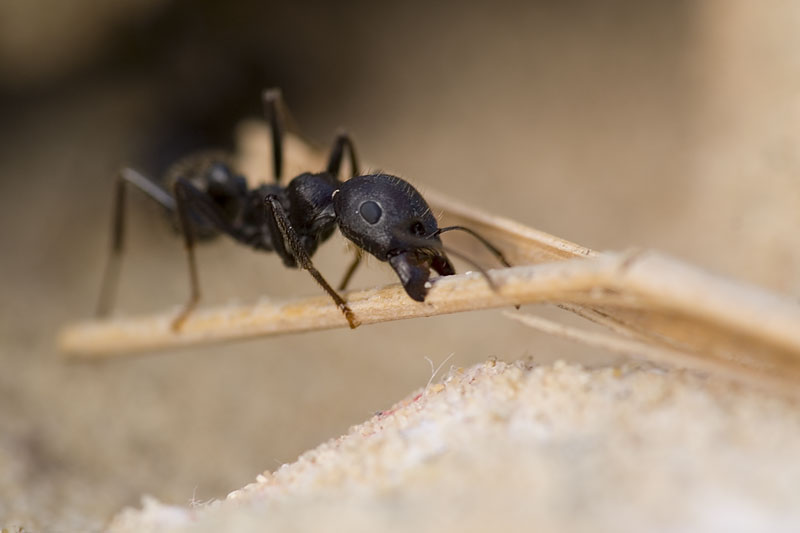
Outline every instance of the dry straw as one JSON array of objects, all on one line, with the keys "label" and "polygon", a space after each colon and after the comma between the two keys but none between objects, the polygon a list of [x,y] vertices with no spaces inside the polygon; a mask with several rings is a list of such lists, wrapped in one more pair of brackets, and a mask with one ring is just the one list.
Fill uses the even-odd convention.
[{"label": "dry straw", "polygon": [[[663,364],[698,369],[795,393],[800,382],[800,304],[795,300],[746,284],[722,278],[654,252],[601,253],[461,204],[438,192],[422,191],[444,225],[463,224],[480,232],[505,252],[515,267],[488,272],[500,288],[494,292],[479,274],[464,274],[436,279],[424,304],[415,302],[396,284],[375,290],[346,293],[346,299],[362,325],[387,321],[542,302],[550,302],[610,329],[612,334],[591,333],[516,314],[515,318],[532,327]],[[229,306],[196,310],[176,333],[170,327],[175,311],[146,317],[84,322],[68,326],[60,333],[61,350],[70,357],[101,359],[129,353],[260,336],[348,326],[343,316],[327,296],[282,302]],[[268,146],[263,126],[247,124],[240,147],[245,169],[251,161],[268,161],[256,146]],[[292,168],[317,168],[318,154],[293,137],[286,146]],[[448,245],[475,258],[484,252],[469,240],[453,236]]]}]

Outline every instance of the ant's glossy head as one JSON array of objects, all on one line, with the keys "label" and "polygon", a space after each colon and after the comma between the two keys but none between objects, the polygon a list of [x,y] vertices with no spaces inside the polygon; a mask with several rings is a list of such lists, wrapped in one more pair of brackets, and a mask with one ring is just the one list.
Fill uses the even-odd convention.
[{"label": "ant's glossy head", "polygon": [[344,236],[380,260],[388,262],[398,275],[408,295],[415,300],[423,302],[428,291],[426,285],[432,269],[441,275],[452,275],[456,272],[446,255],[439,237],[437,222],[428,205],[418,191],[407,182],[398,177],[385,174],[374,174],[354,177],[343,183],[333,197],[333,206],[340,229]]}]

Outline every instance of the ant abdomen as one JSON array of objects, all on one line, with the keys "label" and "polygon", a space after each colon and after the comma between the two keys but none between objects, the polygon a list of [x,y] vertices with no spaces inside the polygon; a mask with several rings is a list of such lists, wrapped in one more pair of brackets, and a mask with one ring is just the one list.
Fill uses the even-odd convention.
[{"label": "ant abdomen", "polygon": [[[231,224],[237,223],[236,218],[241,216],[248,191],[246,179],[236,171],[235,161],[232,155],[223,151],[203,151],[182,157],[168,168],[161,180],[164,188],[173,196],[176,183],[180,180],[190,183],[192,187],[206,195],[218,208],[225,221]],[[194,211],[189,212],[195,239],[205,241],[218,236],[221,232],[220,228],[206,217]],[[170,215],[174,223],[174,229],[180,234],[181,230],[176,211],[172,209]]]}]

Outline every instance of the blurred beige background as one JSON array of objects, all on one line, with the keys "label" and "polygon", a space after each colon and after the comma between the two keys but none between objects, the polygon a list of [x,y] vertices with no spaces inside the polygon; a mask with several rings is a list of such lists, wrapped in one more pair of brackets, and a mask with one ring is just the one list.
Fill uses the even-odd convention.
[{"label": "blurred beige background", "polygon": [[[426,186],[594,249],[657,248],[710,269],[794,295],[800,294],[800,53],[800,6],[792,1],[748,2],[492,2],[431,7],[420,1],[385,7],[366,2],[334,7],[320,0],[271,5],[245,0],[227,4],[161,0],[104,4],[82,0],[69,5],[43,0],[0,4],[0,459],[0,525],[19,522],[34,530],[94,530],[123,505],[136,505],[144,492],[175,504],[220,497],[324,440],[336,436],[430,379],[429,361],[464,366],[492,357],[546,361],[562,358],[594,363],[615,358],[526,330],[492,311],[192,349],[93,365],[63,364],[53,345],[58,327],[92,313],[107,249],[113,172],[123,163],[154,173],[191,148],[229,143],[237,120],[258,115],[260,87],[281,86],[297,122],[311,139],[326,144],[340,125],[355,136],[363,159],[401,173],[424,190]],[[116,311],[121,314],[143,313],[178,305],[187,295],[183,250],[156,208],[134,200],[129,215],[129,242]],[[308,274],[283,269],[277,259],[219,240],[199,254],[205,304],[319,293]],[[321,272],[336,280],[350,260],[337,236],[315,258]],[[395,282],[392,273],[374,262],[355,278],[355,287]]]}]

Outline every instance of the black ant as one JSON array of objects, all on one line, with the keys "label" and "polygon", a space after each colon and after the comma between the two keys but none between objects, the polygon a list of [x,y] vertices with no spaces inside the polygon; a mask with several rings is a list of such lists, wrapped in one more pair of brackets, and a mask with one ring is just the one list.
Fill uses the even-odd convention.
[{"label": "black ant", "polygon": [[[225,154],[200,154],[182,159],[166,174],[162,185],[129,168],[122,169],[117,180],[113,214],[113,231],[110,258],[104,275],[97,312],[98,316],[108,315],[118,275],[123,247],[125,190],[127,184],[133,185],[175,215],[187,249],[191,292],[189,300],[173,323],[176,330],[199,300],[200,293],[194,249],[196,240],[210,238],[222,233],[257,250],[276,252],[287,267],[306,269],[331,297],[345,316],[352,329],[359,323],[345,301],[314,267],[311,258],[319,245],[330,237],[336,227],[357,246],[356,256],[338,288],[344,291],[362,257],[362,250],[391,265],[399,277],[406,292],[414,300],[423,302],[428,291],[431,268],[441,276],[456,274],[438,235],[451,230],[465,231],[479,240],[506,266],[510,266],[501,252],[473,230],[459,226],[440,228],[428,205],[417,190],[401,178],[383,173],[360,175],[355,149],[349,136],[343,132],[337,135],[329,155],[326,170],[316,173],[306,172],[294,178],[285,187],[280,184],[283,162],[283,126],[279,112],[283,110],[280,90],[273,89],[263,92],[264,104],[272,136],[275,183],[249,189],[244,177],[234,172],[230,157]],[[345,152],[349,154],[350,179],[343,182],[338,177]],[[491,279],[479,268],[491,285]],[[473,264],[471,260],[449,251]]]}]

